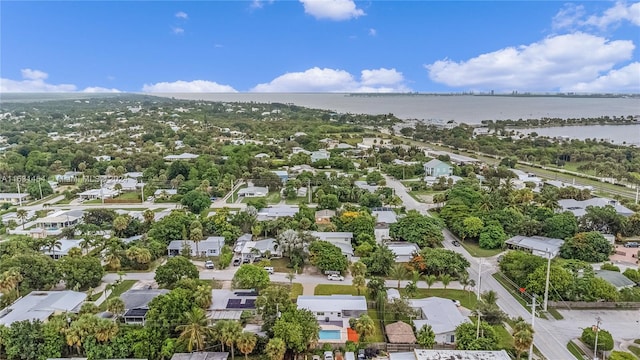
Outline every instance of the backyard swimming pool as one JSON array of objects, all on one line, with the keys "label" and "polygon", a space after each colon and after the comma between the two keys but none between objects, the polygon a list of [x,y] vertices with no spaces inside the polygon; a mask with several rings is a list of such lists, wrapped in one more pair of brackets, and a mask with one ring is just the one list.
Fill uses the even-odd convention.
[{"label": "backyard swimming pool", "polygon": [[319,333],[319,340],[340,340],[342,339],[340,330],[320,330]]}]

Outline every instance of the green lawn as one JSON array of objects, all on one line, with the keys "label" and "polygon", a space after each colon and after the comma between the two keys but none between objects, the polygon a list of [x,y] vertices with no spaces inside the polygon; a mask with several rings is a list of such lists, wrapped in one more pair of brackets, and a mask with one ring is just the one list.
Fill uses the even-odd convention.
[{"label": "green lawn", "polygon": [[632,345],[631,344],[628,348],[636,357],[640,357],[640,347]]},{"label": "green lawn", "polygon": [[465,242],[460,241],[460,244],[469,252],[471,256],[478,257],[491,257],[496,255],[502,252],[502,249],[485,249],[481,248],[477,242],[469,240],[463,241]]},{"label": "green lawn", "polygon": [[134,200],[139,201],[140,199],[140,194],[137,192],[126,192],[121,194],[117,197],[114,199],[121,200]]},{"label": "green lawn", "polygon": [[295,300],[299,296],[303,294],[303,285],[300,283],[293,283],[291,286],[290,292],[291,298]]},{"label": "green lawn", "polygon": [[305,203],[305,205],[308,201],[308,197],[298,197],[294,199],[285,199],[285,203],[288,205],[297,205]]},{"label": "green lawn", "polygon": [[377,310],[373,309],[368,309],[367,313],[374,321],[375,325],[375,329],[374,334],[371,338],[366,340],[372,342],[385,342],[385,340],[381,327],[381,322],[378,316],[378,314]]},{"label": "green lawn", "polygon": [[268,204],[277,204],[281,201],[281,197],[279,192],[268,192],[270,193],[266,196],[266,200]]},{"label": "green lawn", "polygon": [[548,312],[553,318],[557,320],[561,320],[564,319],[564,318],[558,310],[554,308],[548,308]]},{"label": "green lawn", "polygon": [[634,342],[636,344],[640,344],[640,339],[635,339]]},{"label": "green lawn", "polygon": [[[289,258],[283,257],[281,258],[274,258],[269,260],[275,272],[288,273],[294,270],[291,266]],[[303,269],[304,268],[301,268],[297,270],[299,274]]]},{"label": "green lawn", "polygon": [[[418,289],[417,293],[415,298],[438,297],[456,300],[460,301],[461,305],[466,308],[472,310],[476,308],[477,302],[477,296],[473,292],[469,291],[454,289]],[[401,289],[401,293],[404,293],[404,289]]]},{"label": "green lawn", "polygon": [[585,357],[581,350],[578,346],[573,343],[573,341],[569,341],[567,344],[567,348],[570,353],[577,359],[583,360],[586,358]]},{"label": "green lawn", "polygon": [[[357,296],[358,294],[356,288],[351,285],[331,284],[320,284],[315,287],[314,295],[335,295],[333,294],[340,295],[353,295]],[[364,296],[368,298],[368,293],[366,290],[362,290],[360,295]]]},{"label": "green lawn", "polygon": [[499,339],[498,346],[501,349],[513,349],[513,340],[512,335],[508,332],[504,326],[500,325],[494,325],[493,327]]}]

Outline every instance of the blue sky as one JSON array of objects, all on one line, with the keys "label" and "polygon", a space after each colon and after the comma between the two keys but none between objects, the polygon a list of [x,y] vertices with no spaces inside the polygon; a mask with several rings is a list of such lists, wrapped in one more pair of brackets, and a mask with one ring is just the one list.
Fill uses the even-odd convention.
[{"label": "blue sky", "polygon": [[83,1],[0,1],[0,63],[1,91],[6,92],[82,91],[183,92],[399,92],[521,91],[640,92],[640,2],[482,1],[379,1],[319,0],[257,1]]}]

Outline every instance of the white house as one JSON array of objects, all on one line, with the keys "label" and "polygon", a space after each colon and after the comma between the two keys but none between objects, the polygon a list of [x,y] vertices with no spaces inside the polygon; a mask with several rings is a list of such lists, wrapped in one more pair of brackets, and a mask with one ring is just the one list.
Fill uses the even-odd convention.
[{"label": "white house", "polygon": [[27,193],[0,193],[0,203],[9,203],[13,205],[17,205],[24,201],[28,200],[29,194]]},{"label": "white house", "polygon": [[241,188],[243,189],[238,190],[237,195],[240,197],[263,197],[267,196],[269,191],[267,187],[260,187],[252,186],[252,185],[245,188]]},{"label": "white house", "polygon": [[46,230],[53,235],[53,232],[58,232],[63,228],[76,225],[81,222],[83,215],[83,210],[71,210],[69,211],[58,211],[52,214],[42,218],[36,219],[36,226]]},{"label": "white house", "polygon": [[436,335],[435,339],[437,343],[444,344],[450,344],[455,343],[455,331],[456,327],[465,322],[470,322],[468,318],[462,315],[462,314],[456,305],[452,300],[438,297],[431,297],[420,299],[413,299],[409,300],[411,307],[419,311],[419,318],[413,320],[413,324],[417,330],[421,329],[424,325],[430,325]]},{"label": "white house", "polygon": [[387,242],[386,244],[389,249],[396,255],[395,262],[400,263],[407,263],[412,259],[414,254],[419,253],[420,249],[417,244],[413,243],[405,242]]},{"label": "white house", "polygon": [[27,320],[29,321],[38,320],[46,322],[50,316],[68,312],[77,313],[87,297],[87,293],[65,290],[67,291],[34,291],[24,296],[8,307],[0,311],[0,325],[10,326],[15,322]]},{"label": "white house", "polygon": [[317,238],[321,241],[326,241],[338,247],[341,251],[344,256],[349,260],[354,256],[354,251],[352,245],[353,233],[349,232],[321,232],[313,231],[308,233]]},{"label": "white house", "polygon": [[225,243],[225,238],[213,236],[201,241],[196,246],[196,243],[190,240],[177,240],[171,241],[167,248],[168,254],[170,256],[180,255],[185,246],[189,248],[191,256],[199,256],[203,257],[216,256],[220,256],[221,250]]},{"label": "white house", "polygon": [[346,319],[348,327],[348,318],[356,318],[363,314],[367,314],[367,303],[364,296],[342,295],[316,295],[314,296],[298,296],[297,303],[297,308],[309,310],[313,313],[320,324],[332,322],[338,322],[343,323]]},{"label": "white house", "polygon": [[272,206],[259,210],[257,216],[257,221],[264,221],[273,220],[277,219],[281,217],[292,217],[296,215],[299,211],[299,206],[282,205],[280,206]]},{"label": "white house", "polygon": [[181,153],[183,154],[175,155],[168,155],[163,158],[167,161],[186,160],[191,160],[195,159],[199,157],[199,155],[188,153]]},{"label": "white house", "polygon": [[474,350],[463,350],[441,349],[436,350],[426,349],[416,349],[411,352],[393,352],[389,353],[389,360],[443,360],[447,359],[464,360],[510,360],[511,358],[505,350],[486,351]]},{"label": "white house", "polygon": [[505,243],[508,247],[528,251],[535,255],[547,258],[549,252],[552,258],[558,255],[561,247],[564,243],[564,240],[539,236],[526,236],[518,235],[506,240]]},{"label": "white house", "polygon": [[567,199],[559,200],[558,203],[562,211],[570,211],[577,217],[581,217],[586,214],[586,209],[588,206],[599,207],[613,206],[617,213],[626,217],[629,217],[635,213],[619,203],[619,201],[607,198],[602,198],[598,197],[582,201],[571,199]]},{"label": "white house", "polygon": [[73,239],[68,239],[64,238],[59,240],[60,246],[59,248],[55,247],[50,247],[46,246],[41,249],[42,253],[51,257],[56,260],[68,255],[69,250],[76,247],[80,249],[80,245],[83,240]]},{"label": "white house", "polygon": [[437,159],[433,159],[423,165],[425,173],[425,177],[432,177],[437,178],[443,176],[449,176],[453,174],[453,170],[452,166]]},{"label": "white house", "polygon": [[271,238],[255,241],[245,241],[240,252],[243,260],[245,259],[252,260],[257,257],[261,257],[266,255],[268,253],[275,256],[279,256],[280,254],[278,251],[278,245],[276,240]]},{"label": "white house", "polygon": [[111,156],[106,155],[102,155],[100,156],[95,156],[94,158],[98,161],[111,161]]},{"label": "white house", "polygon": [[311,162],[314,163],[321,160],[328,160],[330,157],[330,153],[327,151],[323,149],[320,150],[316,151],[315,151],[311,153]]},{"label": "white house", "polygon": [[90,189],[77,194],[80,200],[108,199],[110,199],[119,196],[119,191],[105,188],[99,189]]}]

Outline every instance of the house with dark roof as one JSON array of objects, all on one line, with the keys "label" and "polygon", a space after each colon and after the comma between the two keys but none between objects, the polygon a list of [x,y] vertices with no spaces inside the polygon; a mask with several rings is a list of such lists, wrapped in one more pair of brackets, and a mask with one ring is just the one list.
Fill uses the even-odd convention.
[{"label": "house with dark roof", "polygon": [[125,312],[123,316],[125,323],[130,324],[140,324],[144,325],[146,319],[146,315],[149,309],[148,305],[155,297],[166,294],[170,291],[166,289],[132,289],[123,293],[120,297],[123,301],[125,305]]},{"label": "house with dark roof", "polygon": [[594,272],[595,276],[604,280],[616,287],[617,290],[619,291],[626,288],[631,288],[637,285],[636,283],[625,276],[619,272],[615,271],[603,270],[595,270]]}]

